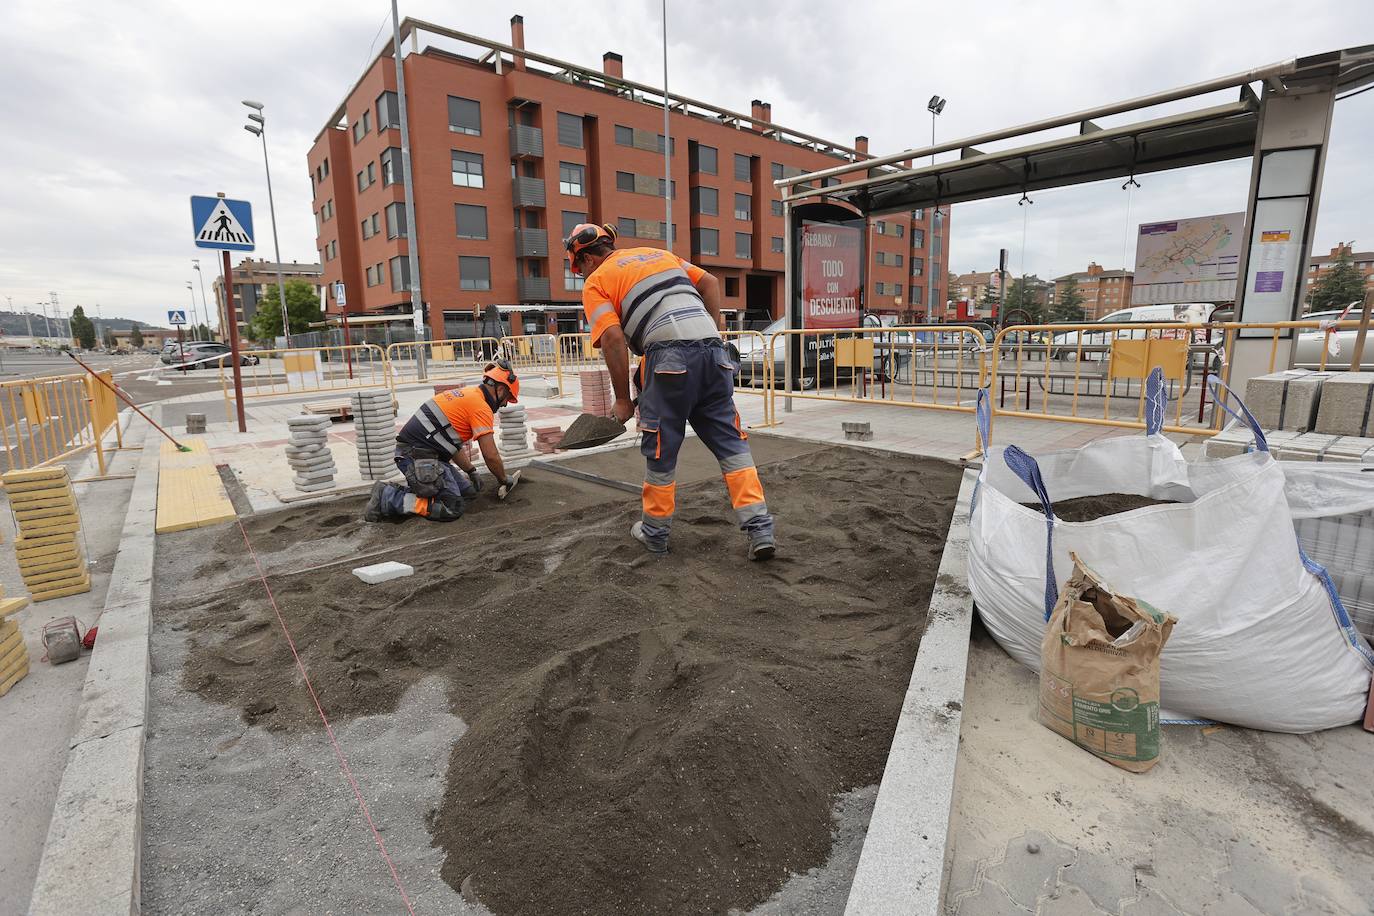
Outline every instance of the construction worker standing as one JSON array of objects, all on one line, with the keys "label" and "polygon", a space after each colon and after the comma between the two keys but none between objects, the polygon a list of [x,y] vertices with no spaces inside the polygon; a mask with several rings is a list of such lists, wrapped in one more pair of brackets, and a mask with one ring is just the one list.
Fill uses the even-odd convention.
[{"label": "construction worker standing", "polygon": [[741,528],[747,535],[749,559],[766,560],[775,555],[774,525],[733,399],[734,374],[738,367],[721,340],[720,282],[710,273],[665,250],[645,247],[615,250],[616,228],[580,223],[564,241],[572,271],[584,275],[583,304],[593,346],[600,346],[614,387],[614,417],[624,423],[635,410],[629,391],[629,352],[642,356],[636,375],[642,452],[647,465],[641,520],[629,532],[651,552],[666,552],[675,503],[675,466],[688,422],[718,460]]},{"label": "construction worker standing", "polygon": [[[441,522],[454,521],[463,515],[464,497],[473,497],[483,488],[474,463],[462,453],[462,444],[476,440],[487,468],[504,489],[513,485],[494,442],[494,413],[505,405],[518,402],[519,381],[509,362],[503,359],[487,365],[481,384],[443,392],[426,402],[402,427],[396,438],[395,462],[406,478],[406,486],[377,482],[373,487],[363,518],[369,522],[414,515]],[[454,463],[465,473],[458,475]]]}]

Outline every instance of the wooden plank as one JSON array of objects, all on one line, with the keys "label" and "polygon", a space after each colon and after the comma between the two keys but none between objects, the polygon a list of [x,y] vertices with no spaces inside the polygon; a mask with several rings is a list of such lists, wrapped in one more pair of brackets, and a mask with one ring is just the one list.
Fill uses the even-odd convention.
[{"label": "wooden plank", "polygon": [[60,598],[90,591],[90,582],[88,576],[83,581],[70,586],[48,590],[34,590],[31,595],[33,601],[38,602]]}]

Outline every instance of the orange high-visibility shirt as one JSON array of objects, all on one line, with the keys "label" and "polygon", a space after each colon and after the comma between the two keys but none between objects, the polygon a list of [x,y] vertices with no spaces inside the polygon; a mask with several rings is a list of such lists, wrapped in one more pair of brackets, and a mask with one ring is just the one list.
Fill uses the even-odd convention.
[{"label": "orange high-visibility shirt", "polygon": [[[690,292],[700,300],[694,285],[706,274],[705,270],[666,250],[646,247],[615,250],[586,280],[583,289],[584,312],[591,330],[591,345],[598,346],[602,334],[613,325],[621,325],[634,351],[643,352],[639,342],[652,321],[662,316],[656,314],[665,297],[674,292]],[[701,303],[700,310],[715,327]]]},{"label": "orange high-visibility shirt", "polygon": [[433,402],[445,415],[463,442],[470,442],[481,436],[494,433],[494,414],[479,386],[469,386],[440,393],[433,398]]}]

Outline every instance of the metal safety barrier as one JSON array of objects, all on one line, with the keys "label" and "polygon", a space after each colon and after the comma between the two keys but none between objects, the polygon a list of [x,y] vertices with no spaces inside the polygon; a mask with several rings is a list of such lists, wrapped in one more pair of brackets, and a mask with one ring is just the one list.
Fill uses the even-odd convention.
[{"label": "metal safety barrier", "polygon": [[[245,398],[308,393],[345,392],[361,388],[390,385],[390,364],[384,351],[373,343],[347,346],[245,350],[240,353],[243,390]],[[221,386],[227,405],[232,396],[233,370],[229,357],[223,356],[217,358]]]},{"label": "metal safety barrier", "polygon": [[[780,387],[788,387],[782,375],[788,341],[800,340],[800,362],[792,370],[792,384],[783,397],[864,404],[876,404],[973,413],[977,389],[985,383],[989,369],[987,340],[977,328],[954,325],[924,325],[900,327],[784,330],[772,333],[759,359],[748,359],[752,363],[761,362],[768,405],[765,414],[766,425],[778,422],[776,405]],[[742,375],[747,355],[741,351]]]},{"label": "metal safety barrier", "polygon": [[427,379],[467,379],[479,376],[488,362],[502,353],[501,341],[494,337],[476,337],[416,342],[401,342],[390,344],[385,351],[389,379],[393,388],[398,384],[419,382],[415,357],[422,351],[425,357]]},{"label": "metal safety barrier", "polygon": [[[112,392],[86,373],[16,380],[0,383],[0,470],[7,471],[47,466],[93,448],[96,452],[100,475],[106,474],[103,438],[111,426],[115,427],[122,448],[122,436],[118,429],[118,405]],[[105,381],[112,382],[112,374],[109,370],[99,373]]]},{"label": "metal safety barrier", "polygon": [[[767,353],[767,342],[762,332],[755,330],[727,330],[721,332],[721,336],[732,349],[733,353],[740,362],[740,368],[735,377],[735,393],[756,393],[764,397],[766,406],[768,387],[766,383],[771,371],[771,354]],[[754,358],[754,354],[767,354],[766,364]],[[745,354],[751,355],[746,365]]]}]

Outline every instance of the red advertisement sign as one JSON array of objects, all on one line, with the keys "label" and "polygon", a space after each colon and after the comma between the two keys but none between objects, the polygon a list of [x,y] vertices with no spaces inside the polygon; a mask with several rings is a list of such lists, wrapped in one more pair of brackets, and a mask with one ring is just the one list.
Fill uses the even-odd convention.
[{"label": "red advertisement sign", "polygon": [[823,328],[852,328],[860,325],[860,294],[862,286],[862,252],[863,232],[859,227],[804,221],[801,227],[801,277],[803,293],[802,327],[810,329]]}]

